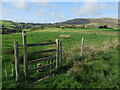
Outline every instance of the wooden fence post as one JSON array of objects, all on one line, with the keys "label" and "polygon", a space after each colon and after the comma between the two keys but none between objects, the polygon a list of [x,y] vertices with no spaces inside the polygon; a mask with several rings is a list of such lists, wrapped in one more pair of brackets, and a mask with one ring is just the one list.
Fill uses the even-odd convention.
[{"label": "wooden fence post", "polygon": [[59,41],[60,40],[56,39],[56,69],[58,69],[59,65]]},{"label": "wooden fence post", "polygon": [[19,69],[20,71],[19,66],[19,60],[18,47],[18,42],[14,42],[14,49],[15,61],[15,65],[16,77],[16,81],[20,80],[19,79]]},{"label": "wooden fence post", "polygon": [[8,75],[6,69],[5,70],[5,75],[7,78]]},{"label": "wooden fence post", "polygon": [[60,58],[59,62],[59,66],[61,67],[62,63],[62,40],[60,40],[59,45],[59,57],[60,55],[59,60]]},{"label": "wooden fence post", "polygon": [[23,56],[24,64],[24,73],[27,79],[28,75],[28,64],[27,51],[27,46],[26,33],[24,30],[22,33],[23,45],[23,52],[24,58]]},{"label": "wooden fence post", "polygon": [[83,56],[83,52],[84,44],[84,37],[82,37],[81,44],[81,56]]}]

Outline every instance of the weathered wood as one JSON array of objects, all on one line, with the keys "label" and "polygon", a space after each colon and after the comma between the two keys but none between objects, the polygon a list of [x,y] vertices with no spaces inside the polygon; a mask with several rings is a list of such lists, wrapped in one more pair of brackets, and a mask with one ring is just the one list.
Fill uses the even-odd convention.
[{"label": "weathered wood", "polygon": [[18,45],[19,47],[23,47],[23,45]]},{"label": "weathered wood", "polygon": [[12,72],[10,76],[13,76],[14,74],[14,72],[13,67],[11,70]]},{"label": "weathered wood", "polygon": [[50,50],[45,50],[41,51],[33,52],[30,54],[35,54],[42,53],[53,52],[57,50],[55,49],[48,49]]},{"label": "weathered wood", "polygon": [[42,58],[34,60],[28,61],[29,64],[38,62],[47,61],[52,60],[50,59],[55,59],[57,57],[55,56],[49,56],[51,57]]},{"label": "weathered wood", "polygon": [[[41,67],[41,64],[37,64],[37,69],[40,65]],[[37,70],[37,73],[39,73],[39,70]]]},{"label": "weathered wood", "polygon": [[8,75],[6,69],[5,71],[5,75],[7,78]]},{"label": "weathered wood", "polygon": [[52,74],[55,73],[57,70],[55,67],[54,69],[53,69],[49,71],[51,75]]},{"label": "weathered wood", "polygon": [[47,64],[49,64],[49,61],[47,61]]},{"label": "weathered wood", "polygon": [[24,57],[23,55],[24,63],[24,73],[27,79],[28,75],[28,64],[27,51],[27,46],[26,33],[25,31],[22,32],[23,44],[23,53]]},{"label": "weathered wood", "polygon": [[56,39],[56,68],[60,67],[59,66],[59,41],[60,40]]},{"label": "weathered wood", "polygon": [[56,44],[56,42],[45,42],[45,43],[33,44],[27,44],[27,47],[38,46],[45,45]]},{"label": "weathered wood", "polygon": [[82,37],[81,44],[81,56],[83,56],[83,52],[84,46],[84,37]]},{"label": "weathered wood", "polygon": [[49,67],[50,66],[54,66],[56,64],[54,63],[45,65],[41,66],[38,66],[40,67],[30,69],[31,72],[37,70]]},{"label": "weathered wood", "polygon": [[14,42],[14,51],[15,61],[15,65],[16,77],[16,81],[20,80],[19,79],[19,71],[20,73],[19,64],[19,60],[18,47],[18,42]]},{"label": "weathered wood", "polygon": [[46,76],[42,78],[41,78],[33,83],[33,84],[37,84],[36,83],[41,81],[55,74],[51,74]]},{"label": "weathered wood", "polygon": [[62,60],[62,41],[60,39],[59,46],[59,65],[61,68]]}]

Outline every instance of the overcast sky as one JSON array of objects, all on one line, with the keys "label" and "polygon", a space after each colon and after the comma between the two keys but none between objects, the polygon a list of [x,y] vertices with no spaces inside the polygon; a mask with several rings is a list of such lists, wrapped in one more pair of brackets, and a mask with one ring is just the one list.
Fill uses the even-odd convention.
[{"label": "overcast sky", "polygon": [[5,20],[10,20],[20,22],[27,22],[44,23],[50,23],[59,22],[75,18],[98,18],[107,17],[114,18],[118,18],[118,3],[116,2],[83,2],[43,2],[17,2],[2,2],[2,19]]}]

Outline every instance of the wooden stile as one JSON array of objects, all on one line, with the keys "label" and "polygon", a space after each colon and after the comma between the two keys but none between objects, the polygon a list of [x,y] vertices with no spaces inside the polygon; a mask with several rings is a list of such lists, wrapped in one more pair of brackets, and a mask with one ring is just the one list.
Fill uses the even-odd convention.
[{"label": "wooden stile", "polygon": [[27,78],[28,76],[28,64],[27,51],[27,46],[26,33],[25,31],[22,32],[23,44],[23,52],[24,58],[23,56],[24,62],[24,73]]},{"label": "wooden stile", "polygon": [[61,68],[62,60],[62,40],[60,40],[59,45],[59,65]]},{"label": "wooden stile", "polygon": [[34,60],[28,61],[29,65],[31,63],[35,63],[45,61],[50,61],[50,59],[56,59],[56,56],[49,56],[51,57],[42,58]]},{"label": "wooden stile", "polygon": [[56,44],[56,42],[45,42],[45,43],[33,44],[27,44],[27,47],[38,46],[45,45]]},{"label": "wooden stile", "polygon": [[37,70],[49,67],[50,66],[54,66],[56,64],[54,63],[50,64],[44,65],[43,66],[39,66],[35,68],[30,69],[31,72]]},{"label": "wooden stile", "polygon": [[60,40],[56,39],[56,66],[57,70],[59,66],[59,41]]},{"label": "wooden stile", "polygon": [[15,61],[15,65],[16,77],[16,81],[20,80],[19,79],[19,70],[20,72],[19,65],[19,60],[18,47],[18,42],[14,42],[14,49]]},{"label": "wooden stile", "polygon": [[[14,49],[15,61],[16,81],[18,81],[20,77],[20,70],[19,61],[18,48],[19,46],[23,46],[23,58],[24,74],[27,80],[28,80],[30,72],[32,73],[32,72],[37,70],[38,73],[40,69],[41,70],[44,70],[44,68],[51,67],[56,67],[52,70],[50,70],[50,74],[57,71],[60,66],[61,66],[62,62],[62,41],[57,39],[56,38],[56,42],[48,42],[36,44],[27,44],[26,33],[27,32],[23,31],[22,34],[23,45],[18,45],[18,42],[14,42]],[[52,49],[40,51],[30,53],[31,54],[36,54],[41,53],[52,52],[56,51],[56,55],[54,56],[47,57],[33,60],[29,61],[28,62],[28,58],[27,54],[30,54],[28,53],[27,52],[27,47],[38,46],[45,45],[49,45],[51,44],[56,44],[56,49]],[[36,63],[40,62],[44,62],[42,61],[47,62],[49,63],[45,65],[36,65],[38,66],[30,69],[28,69],[28,64]],[[11,75],[12,77],[14,72],[12,68],[12,73]],[[5,71],[6,76],[7,76],[7,72]]]},{"label": "wooden stile", "polygon": [[30,53],[33,54],[37,54],[40,53],[38,54],[42,53],[53,52],[57,50],[55,49],[48,49],[50,50],[46,50],[34,52]]}]

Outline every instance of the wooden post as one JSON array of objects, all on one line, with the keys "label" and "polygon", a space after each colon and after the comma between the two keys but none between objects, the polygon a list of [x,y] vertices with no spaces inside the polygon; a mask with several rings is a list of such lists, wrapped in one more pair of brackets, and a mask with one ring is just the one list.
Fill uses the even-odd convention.
[{"label": "wooden post", "polygon": [[47,61],[47,64],[49,64],[49,61]]},{"label": "wooden post", "polygon": [[59,60],[60,58],[59,62],[59,66],[61,67],[62,63],[62,40],[60,40],[59,45],[59,57],[60,55]]},{"label": "wooden post", "polygon": [[[37,69],[40,65],[41,64],[37,64]],[[39,70],[37,70],[37,73],[39,73]]]},{"label": "wooden post", "polygon": [[5,71],[5,75],[7,78],[8,75],[6,69]]},{"label": "wooden post", "polygon": [[84,37],[82,37],[81,44],[81,57],[83,55],[83,51],[84,45]]},{"label": "wooden post", "polygon": [[24,73],[27,79],[28,75],[28,64],[27,51],[27,46],[26,33],[25,31],[22,32],[23,44],[23,52],[24,58],[23,56],[24,64]]},{"label": "wooden post", "polygon": [[56,69],[58,69],[59,65],[59,41],[60,40],[56,39]]},{"label": "wooden post", "polygon": [[18,48],[18,42],[14,42],[14,49],[15,61],[15,65],[16,77],[16,81],[20,80],[19,79],[19,69],[20,71],[19,66],[19,61]]},{"label": "wooden post", "polygon": [[12,72],[10,76],[13,76],[14,74],[14,72],[13,67],[11,70]]}]

